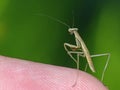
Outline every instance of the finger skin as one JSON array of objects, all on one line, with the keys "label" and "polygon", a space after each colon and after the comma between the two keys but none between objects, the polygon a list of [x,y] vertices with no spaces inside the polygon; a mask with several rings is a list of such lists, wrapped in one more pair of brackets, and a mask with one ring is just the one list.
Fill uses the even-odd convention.
[{"label": "finger skin", "polygon": [[0,57],[0,90],[108,90],[101,82],[92,76],[84,72],[80,71],[79,70],[79,75],[77,80],[77,84],[73,87],[72,85],[74,84],[77,74],[76,70],[74,69],[67,68],[63,67],[56,66],[44,64],[32,62],[31,61],[27,61],[19,59],[12,58],[1,56]]}]

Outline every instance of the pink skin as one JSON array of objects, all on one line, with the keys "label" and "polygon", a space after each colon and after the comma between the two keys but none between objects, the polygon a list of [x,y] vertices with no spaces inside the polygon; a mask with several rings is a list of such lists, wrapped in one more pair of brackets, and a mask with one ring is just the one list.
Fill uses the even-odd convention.
[{"label": "pink skin", "polygon": [[73,69],[62,67],[50,65],[38,63],[13,58],[3,57],[5,56],[0,56],[0,90],[108,90],[101,82],[94,77],[82,71],[79,71],[79,75],[77,80],[77,84],[73,87],[72,85],[73,85],[76,79],[77,73],[75,69]]}]

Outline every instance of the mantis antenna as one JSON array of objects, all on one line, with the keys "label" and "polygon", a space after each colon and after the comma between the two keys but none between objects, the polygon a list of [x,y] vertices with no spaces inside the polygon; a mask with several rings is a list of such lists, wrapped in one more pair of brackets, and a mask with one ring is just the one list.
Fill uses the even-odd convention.
[{"label": "mantis antenna", "polygon": [[70,28],[70,26],[64,22],[58,19],[48,15],[44,14],[36,14],[38,15],[45,16],[49,18],[62,24],[69,28]]}]

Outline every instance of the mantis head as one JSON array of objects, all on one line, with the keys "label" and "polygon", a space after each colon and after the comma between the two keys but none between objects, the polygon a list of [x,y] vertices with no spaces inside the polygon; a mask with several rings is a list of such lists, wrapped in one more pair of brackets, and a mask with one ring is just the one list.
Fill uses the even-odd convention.
[{"label": "mantis head", "polygon": [[73,34],[75,30],[76,32],[78,30],[78,28],[70,28],[67,30],[71,33],[69,34]]}]

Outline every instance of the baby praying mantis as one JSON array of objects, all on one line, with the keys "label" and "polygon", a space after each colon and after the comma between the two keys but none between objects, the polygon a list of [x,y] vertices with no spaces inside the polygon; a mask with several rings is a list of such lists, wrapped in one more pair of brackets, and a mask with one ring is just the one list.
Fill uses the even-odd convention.
[{"label": "baby praying mantis", "polygon": [[[103,56],[107,56],[107,58],[106,63],[102,72],[101,79],[101,81],[103,81],[105,72],[107,68],[110,58],[110,53],[106,53],[100,54],[90,55],[90,53],[86,45],[82,39],[78,32],[78,28],[70,28],[70,26],[62,21],[50,16],[43,14],[38,14],[44,16],[45,16],[52,19],[53,20],[58,22],[68,27],[68,31],[70,34],[74,34],[75,38],[76,45],[71,44],[67,43],[64,43],[64,47],[68,54],[75,62],[77,66],[77,70],[79,70],[79,58],[82,57],[86,58],[87,62],[85,70],[86,71],[88,66],[89,66],[92,72],[96,72],[95,71],[94,65],[91,58],[96,57]],[[74,84],[72,85],[75,86],[76,85],[78,76],[77,77]],[[72,54],[76,54],[77,56],[77,58],[74,58]]]},{"label": "baby praying mantis", "polygon": [[[103,81],[105,72],[107,68],[109,60],[110,60],[110,53],[98,54],[94,55],[90,55],[89,51],[86,46],[84,42],[78,32],[78,28],[69,28],[68,31],[72,34],[74,34],[75,38],[76,45],[73,45],[68,43],[64,43],[64,47],[70,57],[75,61],[77,65],[77,69],[79,69],[79,57],[82,56],[80,57],[85,57],[87,61],[88,64],[87,63],[86,65],[85,72],[86,70],[88,65],[89,65],[90,68],[92,72],[95,72],[95,70],[91,57],[106,56],[107,56],[107,59],[103,72],[102,71],[101,81]],[[77,59],[76,59],[71,55],[73,54],[77,54]],[[69,48],[67,48],[68,46],[71,50],[71,51],[67,49]],[[76,80],[73,86],[76,84],[77,80]]]}]

